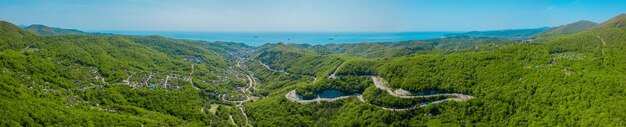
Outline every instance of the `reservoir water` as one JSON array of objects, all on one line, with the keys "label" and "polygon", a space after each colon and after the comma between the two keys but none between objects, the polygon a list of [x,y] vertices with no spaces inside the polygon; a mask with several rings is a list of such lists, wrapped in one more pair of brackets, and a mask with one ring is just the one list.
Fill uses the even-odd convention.
[{"label": "reservoir water", "polygon": [[344,93],[340,91],[336,90],[326,90],[322,91],[319,95],[320,98],[334,98],[339,97],[344,95]]},{"label": "reservoir water", "polygon": [[336,44],[347,43],[370,42],[390,42],[410,40],[421,40],[437,38],[442,38],[445,34],[456,33],[454,32],[402,32],[392,33],[388,32],[384,33],[380,32],[362,33],[352,33],[344,32],[340,33],[318,32],[170,32],[148,31],[93,31],[97,32],[130,35],[157,35],[171,38],[182,39],[203,40],[212,42],[216,41],[235,42],[244,43],[251,46],[259,46],[268,43],[276,43],[280,42],[287,43],[310,44],[314,45],[323,44]]}]

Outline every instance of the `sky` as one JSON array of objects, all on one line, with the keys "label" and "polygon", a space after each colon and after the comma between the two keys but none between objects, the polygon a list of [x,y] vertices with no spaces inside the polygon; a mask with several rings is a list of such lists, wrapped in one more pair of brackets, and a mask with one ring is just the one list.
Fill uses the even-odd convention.
[{"label": "sky", "polygon": [[602,22],[621,13],[626,13],[626,1],[622,0],[1,0],[0,5],[0,19],[20,25],[41,24],[57,27],[77,29],[91,31],[108,31],[112,30],[127,31],[195,31],[218,32],[405,32],[428,31],[464,31],[533,28],[562,25],[580,20],[588,20],[596,22]]}]

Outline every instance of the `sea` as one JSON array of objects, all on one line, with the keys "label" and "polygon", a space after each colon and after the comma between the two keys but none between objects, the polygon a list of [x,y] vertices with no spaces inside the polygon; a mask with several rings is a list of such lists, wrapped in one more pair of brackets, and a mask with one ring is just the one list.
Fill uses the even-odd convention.
[{"label": "sea", "polygon": [[445,34],[456,33],[458,32],[400,32],[394,33],[386,32],[388,33],[381,32],[359,33],[340,32],[336,33],[330,32],[174,32],[152,31],[98,31],[96,32],[130,35],[137,35],[141,36],[152,35],[157,35],[165,37],[180,39],[202,40],[212,42],[218,41],[243,43],[250,46],[259,46],[268,43],[276,43],[280,42],[285,43],[310,44],[313,45],[336,44],[350,43],[367,42],[391,42],[411,40],[421,40],[437,38],[442,38]]}]

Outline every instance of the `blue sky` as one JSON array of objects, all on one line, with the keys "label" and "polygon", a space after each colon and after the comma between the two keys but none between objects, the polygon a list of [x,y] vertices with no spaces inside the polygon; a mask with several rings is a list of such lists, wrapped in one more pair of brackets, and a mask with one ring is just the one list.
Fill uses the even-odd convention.
[{"label": "blue sky", "polygon": [[193,31],[266,32],[270,31],[279,32],[397,32],[420,31],[459,31],[532,28],[547,26],[555,26],[581,20],[588,20],[596,22],[601,22],[621,13],[626,13],[626,1],[620,0],[1,0],[0,5],[0,19],[18,24],[43,24],[56,27],[71,28],[91,31],[104,30],[166,31]]}]

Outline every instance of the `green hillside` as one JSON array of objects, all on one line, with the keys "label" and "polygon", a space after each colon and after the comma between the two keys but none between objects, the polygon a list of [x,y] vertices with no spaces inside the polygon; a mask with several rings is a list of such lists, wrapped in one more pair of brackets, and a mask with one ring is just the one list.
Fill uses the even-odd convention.
[{"label": "green hillside", "polygon": [[626,28],[626,14],[621,14],[597,26],[598,29],[617,28]]},{"label": "green hillside", "polygon": [[[197,41],[151,36],[106,35],[86,33],[75,30],[39,26],[23,29],[8,22],[0,21],[0,114],[0,126],[263,126],[622,126],[626,125],[626,62],[626,15],[622,14],[600,24],[583,21],[548,29],[505,30],[486,32],[477,32],[443,38],[395,42],[381,42],[317,45],[276,43],[253,47],[241,43]],[[527,38],[542,32],[540,41],[528,41]]]},{"label": "green hillside", "polygon": [[[491,125],[508,126],[594,126],[598,125],[619,126],[626,124],[624,120],[626,111],[624,97],[626,69],[624,46],[626,42],[626,29],[619,27],[599,27],[570,35],[562,35],[541,43],[529,43],[511,44],[497,47],[491,50],[487,50],[442,54],[417,54],[409,56],[375,59],[347,58],[338,70],[344,78],[335,79],[318,77],[317,82],[309,83],[305,82],[273,92],[268,98],[246,105],[248,114],[258,125],[271,126],[425,126],[430,125],[453,126],[463,125],[470,126],[487,126]],[[387,80],[392,87],[415,92],[426,91],[454,91],[471,95],[477,98],[464,102],[449,102],[431,105],[416,110],[396,112],[384,110],[379,107],[394,105],[411,105],[416,101],[386,96],[385,92],[376,92],[376,88],[363,89],[356,78],[360,75],[377,75]],[[352,86],[345,92],[362,93],[369,102],[362,102],[355,98],[328,102],[305,104],[291,102],[284,97],[287,92],[294,89],[306,96],[314,95],[324,89],[343,89],[345,85]],[[280,54],[275,54],[274,60],[299,62],[312,61],[295,57],[284,57]],[[624,20],[623,16],[618,16],[598,26],[614,26]],[[312,72],[328,72],[334,70],[320,68]],[[307,64],[295,64],[288,67],[298,68]],[[292,48],[289,52],[299,52]],[[343,79],[351,82],[341,82]]]},{"label": "green hillside", "polygon": [[92,33],[84,32],[79,30],[73,29],[66,29],[51,27],[43,25],[38,24],[34,24],[23,28],[25,29],[32,32],[37,33],[41,35],[47,36],[64,35],[73,34],[92,35],[110,35],[112,34],[98,33]]},{"label": "green hillside", "polygon": [[304,52],[310,52],[309,54],[327,55],[338,54],[366,58],[376,58],[393,57],[406,56],[418,54],[444,54],[475,51],[486,50],[490,50],[503,45],[521,43],[525,43],[526,40],[514,38],[503,38],[481,37],[473,37],[461,36],[459,37],[452,37],[432,39],[394,42],[364,42],[360,43],[338,44],[317,45],[301,44],[268,44],[257,48],[261,51],[265,51],[266,47],[277,47],[277,45],[291,48],[295,50],[300,50]]},{"label": "green hillside", "polygon": [[7,22],[1,22],[0,35],[0,57],[1,79],[0,107],[4,113],[0,122],[1,126],[14,126],[18,125],[29,126],[66,126],[70,125],[89,126],[97,125],[104,126],[201,126],[205,125],[220,126],[230,126],[227,116],[218,116],[203,109],[215,104],[228,106],[216,109],[218,113],[229,113],[236,110],[228,108],[229,103],[222,102],[218,97],[236,90],[236,86],[243,86],[242,80],[236,79],[240,71],[229,68],[239,56],[228,53],[250,48],[241,44],[227,43],[213,43],[185,40],[179,40],[153,36],[140,37],[136,36],[100,36],[75,34],[55,36],[39,36]]},{"label": "green hillside", "polygon": [[576,22],[551,28],[536,35],[534,36],[547,36],[556,35],[567,34],[571,34],[583,31],[591,28],[599,24],[594,22],[583,20]]}]

